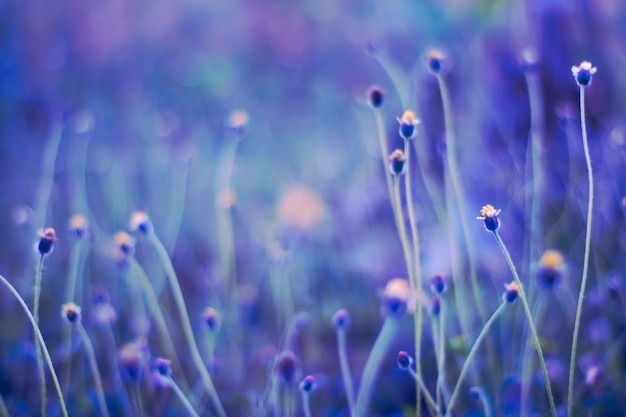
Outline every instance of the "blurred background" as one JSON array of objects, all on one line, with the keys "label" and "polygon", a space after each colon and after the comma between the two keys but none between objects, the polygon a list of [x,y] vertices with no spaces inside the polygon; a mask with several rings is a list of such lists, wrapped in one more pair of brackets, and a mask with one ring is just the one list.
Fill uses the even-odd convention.
[{"label": "blurred background", "polygon": [[[39,229],[54,226],[60,239],[44,266],[40,325],[61,374],[67,361],[60,311],[70,274],[78,276],[76,302],[83,306],[84,324],[94,343],[112,415],[128,415],[114,386],[117,370],[111,361],[120,347],[144,335],[152,358],[164,354],[150,324],[138,311],[132,268],[120,260],[113,235],[128,228],[133,211],[146,211],[172,259],[199,342],[207,336],[200,315],[208,305],[220,312],[222,326],[212,343],[216,352],[205,356],[228,415],[281,415],[269,405],[275,354],[287,349],[298,357],[297,376],[316,375],[319,389],[312,394],[314,416],[348,416],[331,318],[338,308],[347,308],[353,319],[347,335],[350,364],[356,384],[383,321],[380,310],[382,290],[389,279],[407,275],[386,186],[373,110],[367,106],[367,89],[375,84],[386,93],[380,112],[390,151],[402,145],[396,118],[409,108],[420,118],[411,173],[422,249],[421,262],[425,282],[436,273],[448,277],[450,308],[446,321],[449,383],[453,385],[471,342],[484,322],[477,313],[467,318],[469,339],[462,337],[458,300],[492,313],[500,303],[504,284],[513,279],[495,241],[475,219],[484,203],[501,208],[502,235],[533,297],[557,403],[565,405],[573,315],[580,282],[587,202],[587,179],[580,134],[578,90],[570,68],[586,59],[599,69],[586,93],[588,129],[596,184],[590,279],[583,318],[576,389],[577,409],[581,416],[622,416],[626,413],[624,273],[624,190],[626,78],[626,3],[617,0],[543,1],[270,0],[43,1],[0,0],[0,253],[0,269],[32,307]],[[483,385],[498,416],[518,415],[526,327],[521,305],[506,312],[489,337],[493,350],[482,352],[467,386]],[[39,415],[39,396],[32,331],[15,302],[2,291],[0,345],[0,392],[13,416]],[[406,316],[377,380],[370,408],[371,416],[414,415],[414,381],[394,364],[397,350],[414,351],[411,317]],[[432,47],[446,51],[445,79],[450,92],[466,213],[447,207],[453,213],[443,221],[435,207],[445,210],[445,141],[442,102],[436,79],[428,70],[424,57]],[[189,383],[197,379],[160,261],[144,237],[137,236],[135,256],[155,287]],[[73,337],[73,365],[65,396],[74,415],[98,415],[90,372],[78,338]],[[452,278],[451,238],[462,239],[459,213],[469,219],[481,296],[456,291],[453,282],[469,282],[468,272]],[[184,411],[172,393],[150,380],[150,361],[141,386],[148,415],[179,415]],[[540,254],[550,247],[563,253],[566,271],[558,286],[543,292],[535,280]],[[105,289],[118,318],[112,322],[115,347],[108,346],[95,309],[94,288]],[[428,311],[423,360],[426,385],[433,387],[436,371]],[[545,415],[547,408],[541,375],[532,375],[532,415]],[[77,213],[88,219],[88,237],[81,242],[74,237],[68,220]],[[479,403],[463,393],[457,415],[485,415]],[[536,82],[540,107],[531,117],[529,80]],[[531,119],[537,123],[535,154],[540,170],[532,173]],[[529,209],[531,200],[538,203],[534,220]],[[296,415],[303,415],[297,394]],[[461,258],[468,260],[461,240]]]}]

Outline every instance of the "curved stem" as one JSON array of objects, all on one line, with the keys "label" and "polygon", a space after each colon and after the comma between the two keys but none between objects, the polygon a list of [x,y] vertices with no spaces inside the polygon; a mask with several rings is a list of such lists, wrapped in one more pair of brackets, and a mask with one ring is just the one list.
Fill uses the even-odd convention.
[{"label": "curved stem", "polygon": [[109,414],[105,399],[101,376],[99,370],[94,351],[93,346],[87,333],[81,322],[77,322],[76,326],[84,344],[93,375],[96,392],[101,412],[104,417],[109,417]]},{"label": "curved stem", "polygon": [[456,384],[451,396],[445,416],[448,417],[451,413],[459,393],[461,385],[469,369],[469,365],[478,351],[478,347],[488,332],[491,326],[508,304],[504,301],[492,315],[483,327],[472,347],[465,361],[461,370]]},{"label": "curved stem", "polygon": [[347,357],[347,352],[346,333],[345,328],[341,327],[337,329],[337,340],[341,371],[344,384],[348,401],[350,416],[355,417],[355,406],[354,389]]},{"label": "curved stem", "polygon": [[[40,255],[36,272],[34,297],[33,312],[35,327],[39,329],[39,311],[41,287],[42,273],[44,259],[44,255]],[[36,343],[35,347],[37,364],[41,385],[41,415],[45,417],[47,407],[46,400],[47,402],[46,381],[41,349]],[[37,337],[35,334],[35,340]]]},{"label": "curved stem", "polygon": [[[422,380],[410,366],[407,370],[412,376],[415,380],[418,386],[424,394],[424,397],[430,408],[436,412],[437,416],[442,417],[442,415],[434,400],[428,391]],[[419,403],[417,406],[419,407]]]},{"label": "curved stem", "polygon": [[407,272],[411,286],[413,286],[414,282],[412,278],[413,267],[412,266],[412,260],[409,247],[410,246],[407,235],[403,216],[401,206],[399,187],[399,177],[394,175],[393,187],[395,204],[394,207],[395,215],[398,221],[398,230],[405,260],[407,268]]},{"label": "curved stem", "polygon": [[158,256],[166,272],[182,324],[184,332],[192,357],[192,359],[201,377],[206,390],[216,410],[219,417],[226,417],[225,411],[222,405],[212,380],[204,364],[196,343],[180,285],[168,254],[165,248],[155,233],[151,232],[147,236]]},{"label": "curved stem", "polygon": [[[135,270],[135,274],[139,281],[140,286],[142,290],[141,292],[145,297],[148,309],[148,319],[154,318],[159,331],[159,338],[166,355],[173,361],[172,364],[175,372],[182,372],[182,366],[179,360],[164,316],[159,304],[157,296],[146,273],[137,260],[133,257],[130,258],[131,266]],[[187,381],[183,377],[183,388],[187,389],[189,385]]]},{"label": "curved stem", "polygon": [[[534,361],[532,355],[526,355],[532,348],[531,342],[526,331],[525,337],[523,338],[522,363],[522,375],[521,384],[520,405],[521,409],[520,413],[520,417],[524,417],[528,416],[528,400],[530,393],[530,380],[534,365]],[[533,316],[537,318],[537,323],[542,323],[544,319],[545,305],[544,299],[540,297],[538,305],[535,306],[535,310]]]},{"label": "curved stem", "polygon": [[588,273],[591,235],[593,204],[594,190],[592,169],[586,128],[584,87],[580,85],[580,101],[581,125],[584,151],[588,175],[589,197],[588,206],[585,245],[582,277],[576,313],[569,371],[568,396],[568,411],[567,416],[572,417],[574,375],[578,336],[584,296]]},{"label": "curved stem", "polygon": [[68,415],[65,403],[58,379],[51,360],[46,344],[33,316],[27,306],[25,302],[14,287],[4,277],[0,275],[0,282],[5,285],[18,301],[32,325],[38,342],[43,352],[44,357],[52,377],[59,399],[63,416],[68,417]]},{"label": "curved stem", "polygon": [[[421,345],[423,318],[421,290],[422,288],[421,277],[419,237],[415,217],[412,194],[410,163],[410,144],[408,140],[404,140],[405,166],[405,197],[407,201],[407,206],[412,239],[413,255],[413,270],[411,286],[413,291],[413,294],[416,298],[416,309],[414,313],[415,343],[415,355],[416,371],[417,375],[421,377]],[[417,403],[420,404],[420,390],[418,386],[416,393]]]},{"label": "curved stem", "polygon": [[528,304],[523,287],[511,258],[507,249],[496,230],[493,232],[494,236],[500,247],[504,255],[515,280],[519,288],[519,295],[522,302],[536,348],[544,379],[551,410],[553,417],[557,417],[557,415],[549,378],[541,346]]},{"label": "curved stem", "polygon": [[398,331],[399,327],[398,319],[394,317],[385,317],[381,330],[373,346],[364,368],[360,386],[356,401],[356,417],[366,417],[367,411],[372,395],[372,390],[380,367],[394,338]]},{"label": "curved stem", "polygon": [[309,394],[305,392],[302,395],[303,406],[304,416],[307,417],[311,417],[311,411],[310,407]]},{"label": "curved stem", "polygon": [[445,364],[445,339],[444,341],[445,333],[445,304],[442,299],[438,318],[439,324],[439,342],[438,351],[439,349],[438,358],[438,369],[436,391],[436,399],[437,409],[440,410],[441,408],[441,395],[443,391],[444,366]]},{"label": "curved stem", "polygon": [[195,417],[199,417],[198,413],[195,410],[180,388],[178,386],[171,376],[168,376],[167,378],[170,385],[180,400],[188,411],[191,416]]},{"label": "curved stem", "polygon": [[[81,240],[77,240],[72,243],[70,252],[69,265],[69,270],[65,295],[65,300],[68,302],[76,302],[75,298],[78,266],[80,258]],[[63,343],[67,357],[64,373],[63,382],[63,387],[68,390],[72,368],[72,351],[71,326],[65,326],[63,330]],[[80,304],[80,301],[76,304]]]},{"label": "curved stem", "polygon": [[3,398],[0,394],[0,416],[3,417],[10,417],[10,415],[7,408]]},{"label": "curved stem", "polygon": [[460,182],[456,159],[456,141],[452,118],[452,109],[448,90],[443,76],[437,74],[437,79],[441,95],[444,114],[444,119],[446,135],[446,156],[450,173],[450,177],[457,202],[459,212],[461,219],[462,230],[466,246],[473,292],[475,297],[481,318],[485,319],[485,313],[483,304],[479,302],[480,296],[475,264],[474,249],[467,220],[463,192]]}]

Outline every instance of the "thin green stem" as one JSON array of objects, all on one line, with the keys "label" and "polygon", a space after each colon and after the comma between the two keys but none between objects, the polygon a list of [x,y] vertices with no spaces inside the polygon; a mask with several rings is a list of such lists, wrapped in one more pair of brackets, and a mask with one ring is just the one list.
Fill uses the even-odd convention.
[{"label": "thin green stem", "polygon": [[[173,361],[172,366],[176,372],[182,372],[182,367],[177,355],[165,318],[159,304],[157,296],[146,273],[135,258],[131,256],[130,260],[131,266],[135,272],[136,277],[142,290],[141,293],[145,298],[148,305],[148,318],[154,318],[159,331],[159,337],[162,347],[169,358]],[[183,377],[183,388],[187,389],[189,385],[187,381]]]},{"label": "thin green stem", "polygon": [[478,398],[482,405],[485,417],[492,417],[493,415],[493,410],[484,389],[481,387],[473,387]]},{"label": "thin green stem", "polygon": [[[77,240],[72,243],[70,253],[68,277],[65,296],[65,300],[68,302],[76,302],[75,296],[78,266],[80,258],[81,240]],[[65,326],[63,330],[63,344],[66,350],[67,359],[64,371],[63,383],[63,387],[67,390],[69,386],[71,376],[72,364],[72,349],[71,330],[71,326]]]},{"label": "thin green stem", "polygon": [[84,344],[93,376],[96,393],[102,415],[105,417],[110,417],[106,403],[102,381],[95,355],[94,349],[89,337],[81,322],[77,322],[76,326]]},{"label": "thin green stem", "polygon": [[[415,380],[418,386],[424,394],[424,397],[430,408],[436,412],[437,416],[442,417],[442,415],[434,400],[431,395],[428,391],[422,380],[410,366],[407,370]],[[419,408],[420,406],[418,403],[417,407]]]},{"label": "thin green stem", "polygon": [[413,286],[414,282],[412,278],[413,267],[412,266],[412,260],[410,250],[410,246],[407,235],[401,207],[402,207],[400,198],[399,185],[399,177],[394,175],[393,187],[395,204],[394,207],[395,215],[398,221],[398,229],[402,248],[407,268],[407,272],[411,286]]},{"label": "thin green stem", "polygon": [[347,357],[347,352],[346,331],[344,327],[339,327],[337,330],[337,341],[341,372],[348,401],[350,416],[355,417],[355,405],[354,388]]},{"label": "thin green stem", "polygon": [[522,302],[536,348],[544,379],[551,410],[553,417],[557,417],[555,405],[550,382],[542,350],[536,329],[532,317],[522,284],[509,253],[507,249],[496,230],[493,232],[494,236],[500,247],[506,259],[515,281],[519,288],[519,295]]},{"label": "thin green stem", "polygon": [[372,390],[380,367],[384,358],[387,354],[392,342],[397,334],[399,329],[399,325],[398,318],[390,316],[385,318],[382,327],[364,367],[360,385],[356,401],[356,417],[366,417],[367,411],[372,395]]},{"label": "thin green stem", "polygon": [[182,391],[170,375],[167,378],[170,385],[181,402],[188,411],[191,416],[195,417],[199,417],[198,413],[195,410],[191,404]]},{"label": "thin green stem", "polygon": [[216,410],[219,417],[226,417],[226,414],[211,378],[204,364],[195,340],[189,317],[182,292],[175,272],[167,251],[155,233],[151,232],[147,236],[158,256],[166,272],[174,298],[180,317],[184,332],[192,357],[192,359],[201,377],[206,390]]},{"label": "thin green stem", "polygon": [[[528,414],[528,399],[530,392],[530,379],[534,366],[533,356],[527,354],[531,348],[531,341],[526,332],[523,343],[522,360],[522,372],[520,402],[520,417],[526,417]],[[539,298],[539,304],[535,306],[535,310],[533,315],[536,319],[536,323],[543,323],[545,308],[544,309],[545,303],[543,298]]]},{"label": "thin green stem", "polygon": [[310,405],[309,394],[305,392],[303,392],[302,397],[304,416],[307,417],[311,417],[311,412]]},{"label": "thin green stem", "polygon": [[132,398],[132,401],[136,410],[138,416],[143,417],[144,415],[144,410],[143,403],[141,395],[139,381],[131,383],[130,394]]},{"label": "thin green stem", "polygon": [[42,167],[41,174],[35,195],[34,214],[34,219],[33,224],[35,228],[42,228],[46,222],[47,214],[47,210],[54,181],[55,168],[58,151],[63,132],[63,128],[60,121],[57,117],[52,123],[51,130],[49,134],[49,138],[43,153],[41,163]]},{"label": "thin green stem", "polygon": [[[42,254],[39,259],[36,271],[34,297],[33,313],[36,328],[39,328],[39,311],[41,287],[42,274],[44,259],[44,255]],[[36,343],[35,347],[36,353],[36,358],[39,374],[41,386],[41,415],[46,416],[47,403],[46,380],[45,375],[42,354],[41,349]],[[35,340],[37,337],[35,334]]]},{"label": "thin green stem", "polygon": [[36,340],[41,348],[53,380],[60,403],[63,416],[68,417],[66,406],[58,379],[51,360],[48,349],[38,326],[36,323],[34,318],[24,300],[6,278],[0,275],[0,282],[5,285],[14,296],[20,304],[32,325],[36,336]]},{"label": "thin green stem", "polygon": [[442,75],[437,75],[437,79],[442,100],[446,137],[446,155],[450,177],[456,199],[461,220],[462,230],[466,246],[473,292],[481,318],[484,320],[486,316],[484,309],[484,305],[479,301],[481,300],[475,264],[475,252],[471,237],[466,214],[464,198],[459,176],[456,158],[456,142],[452,116],[452,108],[449,95],[445,81]]},{"label": "thin green stem", "polygon": [[[421,345],[423,318],[421,290],[422,289],[420,259],[420,251],[418,230],[417,229],[412,194],[410,165],[410,145],[409,140],[404,140],[405,168],[405,197],[407,201],[407,206],[412,239],[413,255],[413,270],[411,287],[414,295],[417,299],[416,308],[414,315],[415,339],[415,355],[416,371],[417,375],[421,377]],[[418,404],[420,401],[420,391],[418,386],[416,394]]]},{"label": "thin green stem", "polygon": [[385,176],[389,198],[393,210],[394,210],[395,202],[393,196],[393,180],[392,175],[388,167],[388,163],[389,151],[387,143],[386,138],[383,119],[381,114],[378,109],[373,109],[377,128],[377,134],[381,153],[381,157],[383,166],[383,171],[385,174]]},{"label": "thin green stem", "polygon": [[589,193],[587,217],[585,244],[582,278],[576,313],[569,371],[568,396],[568,411],[567,416],[572,417],[573,399],[573,391],[575,364],[576,359],[578,338],[583,302],[588,274],[591,236],[593,205],[594,192],[593,177],[590,154],[587,135],[585,111],[585,102],[584,87],[580,85],[580,102],[581,126],[585,158],[588,174],[588,179]]},{"label": "thin green stem", "polygon": [[[109,366],[110,366],[115,392],[120,396],[122,404],[129,416],[134,417],[135,415],[133,408],[132,408],[130,399],[122,381],[117,357],[116,353],[108,356],[110,362]],[[111,323],[107,321],[102,327],[103,328],[106,347],[105,348],[107,352],[117,352],[115,340]]]},{"label": "thin green stem", "polygon": [[3,398],[0,394],[0,416],[3,417],[10,417],[10,415],[7,408]]},{"label": "thin green stem", "polygon": [[438,369],[436,391],[436,399],[437,409],[440,410],[441,408],[441,395],[443,391],[443,383],[445,363],[445,339],[444,341],[445,333],[445,309],[443,300],[441,300],[440,310],[438,319],[439,323],[439,342],[438,351],[439,349],[438,358]]},{"label": "thin green stem", "polygon": [[[532,194],[526,196],[527,205],[530,198],[529,217],[529,232],[526,246],[528,251],[527,255],[528,265],[538,258],[538,253],[537,248],[541,247],[541,243],[543,236],[541,224],[540,207],[540,199],[542,190],[541,147],[544,121],[541,84],[536,72],[526,73],[531,117],[530,142],[528,145],[531,162],[532,184]],[[530,264],[526,267],[530,272]]]},{"label": "thin green stem", "polygon": [[461,369],[457,382],[452,392],[452,393],[445,416],[448,417],[451,413],[459,393],[460,393],[460,388],[468,370],[470,369],[469,366],[478,351],[478,347],[495,321],[506,307],[508,303],[503,302],[499,307],[492,315],[483,327],[472,347]]}]

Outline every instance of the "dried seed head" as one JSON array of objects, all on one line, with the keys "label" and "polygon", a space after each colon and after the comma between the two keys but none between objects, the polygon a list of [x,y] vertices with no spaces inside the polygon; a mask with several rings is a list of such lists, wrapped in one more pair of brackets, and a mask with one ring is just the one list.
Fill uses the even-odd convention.
[{"label": "dried seed head", "polygon": [[248,125],[249,121],[249,115],[245,110],[237,109],[230,112],[227,122],[227,128],[240,135],[244,134]]},{"label": "dried seed head", "polygon": [[381,307],[381,309],[383,316],[397,316],[402,315],[408,311],[406,310],[412,311],[413,309],[411,290],[407,280],[399,278],[394,278],[388,282],[383,293],[383,297]]},{"label": "dried seed head", "polygon": [[434,293],[439,295],[443,294],[446,290],[447,289],[446,285],[446,281],[444,277],[440,275],[434,275],[431,279],[431,288]]},{"label": "dried seed head", "polygon": [[446,57],[445,53],[441,50],[437,49],[433,49],[428,52],[426,56],[426,60],[428,67],[429,71],[433,74],[437,75],[441,73],[443,69],[443,63]]},{"label": "dried seed head", "polygon": [[369,106],[373,109],[377,109],[382,106],[385,94],[384,91],[377,87],[371,87],[368,91],[368,102]]},{"label": "dried seed head", "polygon": [[69,323],[72,324],[80,322],[81,316],[81,308],[77,305],[71,302],[63,305],[61,312],[62,317]]},{"label": "dried seed head", "polygon": [[416,128],[420,123],[413,112],[407,109],[403,114],[401,118],[396,118],[400,125],[399,128],[399,133],[402,138],[406,140],[413,139],[416,135]]},{"label": "dried seed head", "polygon": [[120,251],[123,255],[128,256],[132,255],[134,251],[135,241],[129,234],[123,231],[120,231],[115,234],[114,239],[116,246]]},{"label": "dried seed head", "polygon": [[316,388],[316,384],[315,379],[312,375],[308,375],[301,381],[300,386],[301,391],[305,393],[309,393],[315,389]]},{"label": "dried seed head", "polygon": [[412,358],[408,353],[404,351],[399,351],[397,357],[397,363],[399,368],[403,370],[405,370],[409,369],[413,362]]},{"label": "dried seed head", "polygon": [[154,364],[154,369],[162,376],[166,377],[171,376],[172,372],[171,365],[171,361],[160,357],[155,359]]},{"label": "dried seed head", "polygon": [[520,288],[518,284],[514,281],[504,286],[505,287],[505,291],[503,295],[503,300],[507,302],[508,303],[513,303],[517,298],[519,294]]},{"label": "dried seed head", "polygon": [[527,47],[522,50],[519,56],[519,62],[522,70],[527,72],[536,71],[539,66],[539,54],[537,50],[533,47]]},{"label": "dried seed head", "polygon": [[348,312],[344,309],[339,309],[334,315],[332,321],[333,326],[337,329],[346,329],[350,326],[351,322],[351,318]]},{"label": "dried seed head", "polygon": [[489,231],[494,232],[500,227],[498,217],[497,217],[501,210],[500,209],[496,210],[493,206],[489,205],[484,205],[481,210],[481,215],[476,218],[479,220],[484,220],[485,228]]},{"label": "dried seed head", "polygon": [[553,289],[559,282],[565,267],[564,259],[560,252],[555,250],[546,250],[541,257],[539,261],[539,268],[537,274],[537,280],[540,286],[548,290]]},{"label": "dried seed head", "polygon": [[152,230],[152,225],[150,220],[147,214],[141,211],[137,211],[132,214],[129,224],[130,231],[141,233],[145,235],[149,234]]},{"label": "dried seed head", "polygon": [[399,176],[403,174],[405,170],[406,162],[406,158],[403,151],[399,149],[397,149],[391,153],[389,157],[389,169],[391,173],[395,176]]},{"label": "dried seed head", "polygon": [[275,361],[274,370],[283,384],[290,385],[294,382],[297,370],[297,366],[298,362],[296,357],[294,353],[290,351],[284,351],[279,353]]},{"label": "dried seed head", "polygon": [[57,240],[55,229],[51,228],[46,228],[39,233],[40,239],[38,245],[38,250],[41,255],[42,256],[48,255],[53,252],[54,244]]},{"label": "dried seed head", "polygon": [[87,221],[84,216],[79,214],[75,214],[70,218],[69,223],[69,230],[72,235],[77,239],[82,239],[86,236],[87,232],[88,225]]},{"label": "dried seed head", "polygon": [[145,363],[146,363],[147,351],[147,343],[144,338],[140,338],[132,342],[126,344],[122,346],[119,352],[119,365],[122,369],[125,377],[130,380],[137,381],[141,378]]},{"label": "dried seed head", "polygon": [[220,316],[218,312],[214,308],[210,307],[206,307],[202,313],[202,320],[205,325],[206,329],[212,332],[217,331],[220,327],[221,323],[220,320]]},{"label": "dried seed head", "polygon": [[590,84],[592,79],[592,75],[597,72],[597,68],[593,67],[591,63],[587,61],[583,61],[577,66],[572,66],[571,70],[574,77],[577,83],[581,87],[585,87]]}]

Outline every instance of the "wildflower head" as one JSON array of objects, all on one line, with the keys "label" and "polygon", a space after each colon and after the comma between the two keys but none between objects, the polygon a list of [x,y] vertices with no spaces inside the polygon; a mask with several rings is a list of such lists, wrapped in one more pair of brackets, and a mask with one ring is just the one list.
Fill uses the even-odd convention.
[{"label": "wildflower head", "polygon": [[69,303],[63,304],[61,312],[62,317],[69,323],[72,324],[80,322],[81,316],[81,308],[77,305],[71,302]]},{"label": "wildflower head", "polygon": [[406,140],[413,139],[416,135],[416,128],[420,123],[413,112],[407,109],[403,114],[401,118],[397,118],[400,125],[399,129],[399,133],[402,138]]},{"label": "wildflower head", "polygon": [[284,384],[289,385],[294,382],[297,370],[297,359],[294,353],[290,351],[284,351],[279,353],[276,359],[274,367],[275,372],[279,378]]},{"label": "wildflower head", "polygon": [[381,308],[383,316],[398,316],[403,314],[410,308],[409,304],[411,301],[411,291],[407,280],[399,278],[394,278],[388,282],[383,293]]},{"label": "wildflower head", "polygon": [[442,50],[436,49],[432,49],[427,53],[426,58],[427,65],[429,70],[432,74],[437,75],[441,73],[443,69],[443,62],[446,58],[445,54]]},{"label": "wildflower head", "polygon": [[591,63],[587,61],[583,61],[577,66],[572,66],[571,70],[574,77],[577,83],[581,87],[586,87],[591,83],[592,75],[597,72],[597,68],[593,67]]},{"label": "wildflower head", "polygon": [[132,342],[127,343],[120,348],[118,357],[119,359],[119,365],[123,372],[124,377],[129,380],[138,381],[141,377],[146,362],[147,350],[147,346],[146,341],[143,337]]},{"label": "wildflower head", "polygon": [[482,214],[476,218],[479,220],[484,220],[485,227],[488,231],[495,232],[499,227],[499,222],[497,217],[501,210],[499,209],[496,210],[492,205],[486,205],[482,207],[480,214]]},{"label": "wildflower head", "polygon": [[152,231],[152,225],[150,220],[147,214],[140,211],[135,211],[131,216],[129,224],[130,230],[134,232],[138,232],[146,235]]},{"label": "wildflower head", "polygon": [[403,370],[405,370],[409,369],[413,362],[412,358],[408,353],[404,351],[399,351],[397,357],[397,363],[399,368]]},{"label": "wildflower head", "polygon": [[228,116],[227,127],[237,134],[241,135],[245,133],[247,127],[249,122],[249,117],[248,113],[244,110],[240,109],[232,110]]},{"label": "wildflower head", "polygon": [[613,277],[608,280],[607,285],[607,292],[610,297],[615,298],[619,298],[621,293],[620,285],[619,284],[618,280],[614,277]]},{"label": "wildflower head", "polygon": [[436,317],[440,314],[441,308],[441,299],[439,296],[435,296],[432,301],[431,304],[431,314]]},{"label": "wildflower head", "polygon": [[383,103],[385,93],[384,92],[384,91],[377,87],[371,87],[368,91],[368,102],[369,106],[373,109],[377,109],[381,107]]},{"label": "wildflower head", "polygon": [[129,256],[134,252],[134,247],[135,243],[134,239],[124,231],[120,231],[115,234],[114,239],[116,246],[124,256]]},{"label": "wildflower head", "polygon": [[202,321],[204,324],[206,329],[211,332],[217,331],[219,329],[221,322],[219,313],[214,308],[210,307],[206,307],[202,313]]},{"label": "wildflower head", "polygon": [[563,257],[559,251],[553,250],[548,250],[544,252],[539,261],[539,268],[537,274],[537,281],[542,287],[549,290],[558,284],[563,273],[564,267],[564,262]]},{"label": "wildflower head", "polygon": [[537,71],[539,64],[539,59],[538,52],[535,48],[531,47],[527,47],[522,50],[519,56],[519,62],[522,70],[528,72]]},{"label": "wildflower head", "polygon": [[40,239],[38,245],[38,251],[42,256],[49,255],[53,250],[54,244],[57,240],[55,229],[51,228],[46,228],[39,233]]},{"label": "wildflower head", "polygon": [[104,325],[114,323],[117,319],[116,311],[110,303],[110,297],[108,291],[102,286],[98,285],[93,287],[92,292],[92,316],[96,323]]},{"label": "wildflower head", "polygon": [[315,379],[312,375],[308,375],[301,381],[300,386],[300,388],[303,393],[309,393],[315,389],[316,388],[316,384]]},{"label": "wildflower head", "polygon": [[333,326],[338,330],[341,329],[346,329],[350,326],[351,322],[351,318],[348,312],[344,309],[339,309],[334,315],[332,321]]},{"label": "wildflower head", "polygon": [[519,285],[514,281],[510,283],[505,285],[505,291],[503,295],[503,300],[508,303],[512,303],[517,299],[520,289]]},{"label": "wildflower head", "polygon": [[171,376],[172,372],[171,365],[171,361],[160,357],[155,360],[154,364],[154,368],[157,372],[159,374],[162,376],[167,377]]},{"label": "wildflower head", "polygon": [[442,294],[446,291],[447,287],[446,286],[446,282],[445,278],[441,275],[434,275],[431,279],[431,288],[434,293],[437,294],[441,295]]},{"label": "wildflower head", "polygon": [[389,169],[391,173],[395,176],[399,176],[403,174],[405,170],[406,158],[404,153],[401,149],[397,149],[391,153],[389,157]]},{"label": "wildflower head", "polygon": [[87,232],[87,228],[88,226],[87,221],[83,215],[75,214],[70,218],[69,223],[69,230],[73,237],[77,239],[82,239],[86,236]]}]

